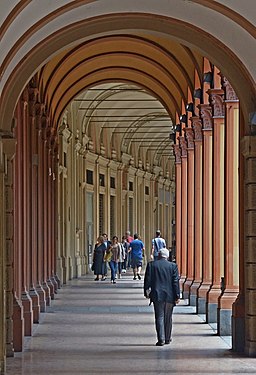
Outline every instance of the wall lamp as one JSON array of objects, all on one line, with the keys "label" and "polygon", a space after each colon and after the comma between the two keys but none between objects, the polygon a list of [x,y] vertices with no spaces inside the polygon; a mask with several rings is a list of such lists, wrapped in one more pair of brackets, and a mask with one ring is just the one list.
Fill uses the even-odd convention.
[{"label": "wall lamp", "polygon": [[188,103],[186,106],[186,110],[193,113],[194,111],[194,104],[191,102],[192,103]]},{"label": "wall lamp", "polygon": [[197,88],[199,89],[195,89],[194,92],[193,97],[196,99],[201,99],[202,93],[202,92],[201,88]]},{"label": "wall lamp", "polygon": [[186,123],[187,121],[187,116],[188,115],[184,114],[180,116],[180,119],[181,123]]},{"label": "wall lamp", "polygon": [[176,134],[174,133],[170,133],[169,137],[171,141],[172,140],[175,144],[176,142]]},{"label": "wall lamp", "polygon": [[203,81],[206,83],[212,83],[213,77],[213,75],[211,71],[204,73]]},{"label": "wall lamp", "polygon": [[176,124],[175,127],[175,132],[181,132],[181,124]]}]

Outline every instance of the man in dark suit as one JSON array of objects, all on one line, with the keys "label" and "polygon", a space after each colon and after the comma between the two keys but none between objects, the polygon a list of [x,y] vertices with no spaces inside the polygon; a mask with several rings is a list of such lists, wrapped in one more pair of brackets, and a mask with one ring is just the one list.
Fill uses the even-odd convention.
[{"label": "man in dark suit", "polygon": [[169,344],[171,340],[173,306],[179,302],[180,294],[178,269],[176,263],[170,262],[168,261],[169,257],[169,250],[165,249],[161,249],[158,256],[158,260],[148,263],[146,269],[144,280],[144,295],[146,298],[150,298],[150,303],[153,302],[154,306],[156,330],[158,340],[155,346],[162,346],[165,344]]}]

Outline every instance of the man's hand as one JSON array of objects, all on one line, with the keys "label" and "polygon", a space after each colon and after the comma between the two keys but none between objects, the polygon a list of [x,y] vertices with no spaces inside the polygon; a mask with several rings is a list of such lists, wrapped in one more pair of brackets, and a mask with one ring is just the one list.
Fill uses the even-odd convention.
[{"label": "man's hand", "polygon": [[155,259],[154,258],[153,254],[150,255],[151,260]]},{"label": "man's hand", "polygon": [[175,303],[176,301],[176,304],[179,304],[180,300],[181,299],[176,299]]}]

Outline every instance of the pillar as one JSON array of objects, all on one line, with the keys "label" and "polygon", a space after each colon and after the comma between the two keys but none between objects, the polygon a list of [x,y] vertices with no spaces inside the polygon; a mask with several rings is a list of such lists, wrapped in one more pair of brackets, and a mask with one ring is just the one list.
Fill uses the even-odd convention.
[{"label": "pillar", "polygon": [[224,275],[224,205],[225,167],[224,162],[225,142],[224,105],[224,91],[221,89],[211,89],[209,91],[213,114],[213,241],[212,280],[212,285],[207,297],[207,312],[206,321],[209,323],[217,323],[217,317],[218,299],[221,294],[221,279]]},{"label": "pillar", "polygon": [[175,167],[176,187],[175,212],[176,234],[176,262],[178,266],[179,270],[180,273],[181,271],[181,150],[178,144],[177,144],[173,146],[175,158]]},{"label": "pillar", "polygon": [[201,119],[195,116],[191,118],[194,134],[194,175],[195,173],[194,182],[194,194],[195,198],[194,207],[194,253],[195,260],[194,267],[194,280],[191,286],[190,299],[190,305],[197,306],[198,290],[201,284],[202,280],[202,233],[203,223],[202,219],[203,215],[202,185],[202,173],[203,157],[202,134],[202,126]]},{"label": "pillar", "polygon": [[3,374],[5,373],[6,361],[6,332],[5,328],[6,320],[6,313],[5,308],[6,310],[5,295],[5,251],[3,251],[5,248],[5,220],[6,222],[5,213],[5,193],[4,186],[5,168],[2,139],[0,137],[0,246],[2,250],[0,253],[0,373]]},{"label": "pillar", "polygon": [[199,314],[206,314],[206,298],[212,282],[212,155],[212,115],[210,106],[206,104],[202,104],[200,107],[200,114],[203,124],[203,215],[202,219],[203,223],[203,242],[202,246],[203,252],[203,261],[202,282],[198,290],[198,301],[197,309]]},{"label": "pillar", "polygon": [[226,125],[226,138],[225,170],[226,174],[225,189],[225,235],[224,258],[224,292],[219,299],[218,314],[218,332],[221,336],[226,335],[231,335],[232,331],[231,326],[232,318],[232,305],[236,299],[239,291],[239,230],[239,102],[233,90],[228,81],[224,79],[225,95]]},{"label": "pillar", "polygon": [[184,129],[187,142],[187,277],[184,286],[184,298],[190,300],[190,288],[194,280],[194,260],[195,262],[194,253],[194,192],[194,134],[193,130],[190,126]]},{"label": "pillar", "polygon": [[[255,250],[256,246],[256,232],[255,228],[256,218],[256,204],[255,200],[256,194],[256,136],[245,136],[241,142],[241,148],[244,158],[244,200],[245,216],[244,239],[244,247],[245,245],[244,254],[245,292],[245,321],[243,327],[245,324],[245,341],[244,350],[245,354],[252,357],[256,357],[256,286],[255,282],[256,266],[256,254]],[[236,317],[237,322],[239,317]]]},{"label": "pillar", "polygon": [[180,282],[183,295],[183,298],[188,298],[187,292],[184,294],[184,285],[187,275],[187,145],[185,137],[179,137],[179,141],[181,150],[181,269],[180,274],[181,272]]}]

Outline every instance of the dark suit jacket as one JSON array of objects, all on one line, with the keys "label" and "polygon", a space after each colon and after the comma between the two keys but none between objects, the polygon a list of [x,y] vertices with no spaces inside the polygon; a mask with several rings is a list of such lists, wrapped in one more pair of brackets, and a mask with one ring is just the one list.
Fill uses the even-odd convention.
[{"label": "dark suit jacket", "polygon": [[176,263],[170,262],[164,258],[151,262],[147,264],[146,270],[144,278],[144,294],[147,298],[147,291],[150,290],[150,298],[151,302],[158,302],[162,301],[176,304],[175,303],[176,300],[180,298],[179,278],[178,269]]}]

